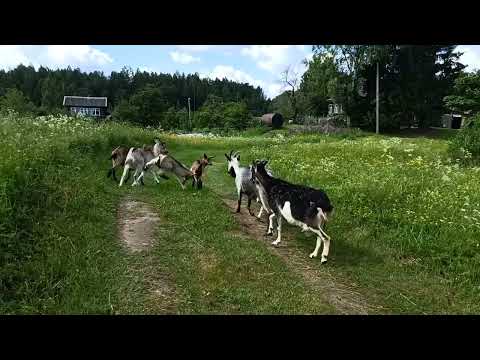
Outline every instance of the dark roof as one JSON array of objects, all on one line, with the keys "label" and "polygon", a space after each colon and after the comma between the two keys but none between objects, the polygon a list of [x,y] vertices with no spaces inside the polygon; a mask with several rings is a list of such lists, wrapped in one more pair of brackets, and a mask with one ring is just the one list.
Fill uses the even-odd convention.
[{"label": "dark roof", "polygon": [[66,106],[73,106],[98,107],[107,107],[107,97],[90,97],[70,96],[64,96],[63,105]]}]

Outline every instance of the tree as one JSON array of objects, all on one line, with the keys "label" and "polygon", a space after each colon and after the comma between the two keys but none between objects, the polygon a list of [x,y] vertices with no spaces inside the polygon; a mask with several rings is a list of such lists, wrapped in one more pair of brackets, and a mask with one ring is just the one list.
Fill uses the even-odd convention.
[{"label": "tree", "polygon": [[[345,111],[354,125],[371,128],[374,122],[375,95],[376,66],[379,65],[380,85],[380,105],[382,127],[398,127],[402,124],[412,126],[427,127],[432,125],[444,110],[442,99],[449,94],[455,79],[464,67],[459,61],[460,54],[454,51],[455,45],[400,46],[396,45],[318,45],[313,47],[315,54],[333,57],[339,73],[336,78],[335,99],[343,103]],[[358,91],[363,82],[367,91]]]},{"label": "tree", "polygon": [[177,111],[186,106],[188,97],[192,98],[192,109],[195,113],[207,101],[207,95],[224,96],[223,101],[228,102],[232,101],[245,103],[249,112],[261,116],[266,110],[268,102],[261,88],[242,83],[238,83],[226,79],[220,80],[213,80],[206,78],[200,78],[198,74],[187,75],[178,73],[172,75],[168,74],[140,71],[133,72],[130,68],[125,67],[119,72],[112,71],[109,76],[97,71],[88,73],[75,69],[69,68],[52,70],[41,66],[37,71],[33,68],[21,65],[14,69],[9,71],[0,70],[0,96],[3,96],[7,88],[15,88],[19,90],[46,114],[62,107],[63,96],[68,95],[91,96],[108,96],[109,111],[113,110],[122,102],[122,108],[116,114],[125,113],[126,105],[133,95],[138,94],[150,84],[161,92],[166,109],[173,107]]},{"label": "tree", "polygon": [[0,109],[5,110],[11,109],[21,114],[26,114],[35,112],[35,107],[33,103],[27,98],[24,95],[22,91],[12,88],[14,89],[8,89],[3,97],[0,98]]},{"label": "tree", "polygon": [[455,80],[455,82],[452,93],[444,98],[445,106],[452,111],[471,111],[475,113],[480,112],[480,70],[472,73],[464,73]]},{"label": "tree", "polygon": [[335,100],[342,103],[348,119],[348,123],[350,123],[350,117],[356,123],[360,123],[361,119],[365,114],[358,111],[361,104],[364,100],[362,95],[358,91],[358,86],[362,78],[362,74],[367,67],[378,62],[385,66],[391,52],[392,46],[387,45],[316,45],[313,48],[314,53],[326,57],[331,57],[335,63],[339,73],[336,78],[334,90],[335,94]]},{"label": "tree", "polygon": [[113,119],[120,121],[130,122],[133,123],[138,122],[138,108],[134,105],[130,103],[127,99],[123,99],[118,104],[112,114]]},{"label": "tree", "polygon": [[305,62],[308,67],[307,71],[303,74],[299,90],[304,96],[306,104],[306,110],[310,115],[321,116],[325,115],[328,109],[328,99],[338,97],[336,93],[337,86],[337,82],[340,76],[333,57],[320,55],[314,55],[312,60]]},{"label": "tree", "polygon": [[300,83],[299,79],[298,74],[290,65],[281,73],[281,79],[285,86],[290,88],[288,92],[292,110],[293,111],[292,118],[296,122],[298,114],[297,99],[297,94],[296,92]]}]

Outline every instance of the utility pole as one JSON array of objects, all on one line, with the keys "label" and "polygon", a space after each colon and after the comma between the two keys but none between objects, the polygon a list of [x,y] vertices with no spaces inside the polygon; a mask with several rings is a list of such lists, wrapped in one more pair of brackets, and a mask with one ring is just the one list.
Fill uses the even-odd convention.
[{"label": "utility pole", "polygon": [[377,60],[376,84],[376,134],[379,134],[379,63]]},{"label": "utility pole", "polygon": [[191,117],[190,102],[191,98],[189,96],[188,101],[188,109],[189,125],[191,129]]}]

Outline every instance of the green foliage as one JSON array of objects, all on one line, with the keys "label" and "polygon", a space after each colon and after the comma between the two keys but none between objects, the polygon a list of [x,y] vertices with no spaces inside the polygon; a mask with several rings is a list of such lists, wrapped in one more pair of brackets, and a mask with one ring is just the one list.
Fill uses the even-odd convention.
[{"label": "green foliage", "polygon": [[[336,78],[334,100],[343,104],[344,109],[351,120],[351,125],[371,129],[375,127],[374,118],[370,114],[375,111],[376,85],[376,67],[378,62],[380,69],[380,106],[382,114],[381,129],[397,128],[403,125],[409,126],[413,125],[425,128],[439,123],[441,115],[445,110],[443,106],[443,98],[451,92],[454,82],[465,66],[459,63],[460,54],[454,51],[456,46],[437,45],[419,46],[373,45],[321,45],[313,47],[317,56],[332,58],[339,72]],[[312,72],[307,71],[310,80],[321,77],[326,68],[320,66],[312,67]],[[321,86],[317,86],[312,89],[315,94]],[[311,97],[308,93],[313,91],[307,90],[306,96]]]},{"label": "green foliage", "polygon": [[170,107],[163,115],[163,119],[161,123],[161,128],[165,130],[178,129],[188,129],[190,125],[188,122],[188,111],[185,107],[177,111],[174,107]]},{"label": "green foliage", "polygon": [[288,91],[285,91],[273,99],[270,105],[270,112],[276,112],[281,113],[285,120],[286,119],[291,119],[293,115],[293,111],[291,106],[290,95]]},{"label": "green foliage", "polygon": [[480,163],[480,114],[478,114],[468,121],[468,122],[458,133],[450,143],[449,148],[450,155],[455,159],[459,159],[463,164]]},{"label": "green foliage", "polygon": [[112,114],[112,118],[116,120],[117,121],[121,121],[130,122],[134,123],[137,118],[138,120],[138,109],[127,100],[121,100],[119,104],[116,107],[113,113]]},{"label": "green foliage", "polygon": [[303,74],[300,90],[305,95],[306,105],[306,113],[310,115],[323,116],[327,114],[328,110],[328,100],[331,98],[338,98],[337,87],[340,75],[333,57],[318,55],[314,55],[311,61],[308,62],[308,70]]},{"label": "green foliage", "polygon": [[262,115],[266,110],[268,101],[260,87],[254,87],[250,85],[227,80],[200,78],[198,74],[169,74],[134,71],[126,66],[120,71],[112,71],[109,76],[97,71],[89,73],[70,68],[54,70],[43,67],[36,69],[21,65],[9,71],[0,70],[0,97],[4,95],[5,88],[15,88],[23,92],[26,98],[30,99],[34,105],[50,113],[55,108],[62,107],[63,96],[67,95],[90,96],[108,96],[109,111],[111,112],[124,100],[129,100],[133,95],[143,91],[147,87],[151,85],[158,89],[166,103],[165,111],[172,106],[178,110],[187,106],[188,97],[191,98],[192,111],[197,111],[211,94],[222,97],[224,102],[244,102],[251,113],[255,115]]},{"label": "green foliage", "polygon": [[455,84],[453,90],[453,94],[445,97],[444,99],[446,107],[453,111],[467,111],[480,112],[480,69],[476,73],[464,73],[455,80]]},{"label": "green foliage", "polygon": [[194,126],[196,128],[215,128],[234,129],[238,130],[247,128],[252,122],[252,118],[245,104],[243,103],[229,102],[225,102],[219,97],[211,95],[200,110],[195,113]]},{"label": "green foliage", "polygon": [[20,114],[30,114],[35,112],[35,108],[34,104],[27,99],[22,92],[18,90],[13,88],[14,89],[8,89],[5,94],[0,100],[0,110],[4,111],[8,110],[12,110]]},{"label": "green foliage", "polygon": [[163,117],[167,105],[163,95],[160,90],[152,85],[148,85],[134,94],[133,94],[128,101],[124,100],[117,107],[112,115],[119,120],[149,126],[158,126],[161,124]]}]

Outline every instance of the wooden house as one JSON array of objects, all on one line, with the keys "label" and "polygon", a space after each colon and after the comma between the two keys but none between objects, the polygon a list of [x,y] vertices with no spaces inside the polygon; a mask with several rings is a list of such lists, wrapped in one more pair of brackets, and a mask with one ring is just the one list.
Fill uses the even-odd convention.
[{"label": "wooden house", "polygon": [[96,118],[102,118],[106,117],[107,113],[107,97],[91,97],[69,96],[64,96],[63,105],[64,107],[68,108],[69,113],[74,116],[88,116]]}]

